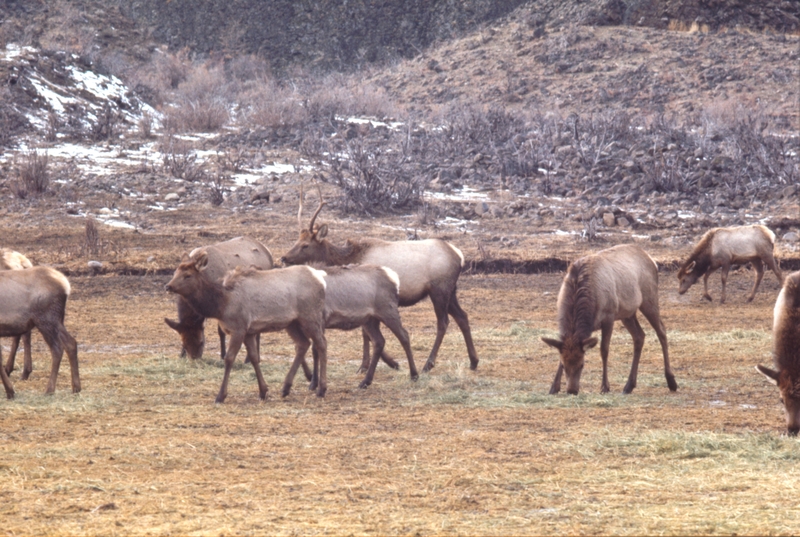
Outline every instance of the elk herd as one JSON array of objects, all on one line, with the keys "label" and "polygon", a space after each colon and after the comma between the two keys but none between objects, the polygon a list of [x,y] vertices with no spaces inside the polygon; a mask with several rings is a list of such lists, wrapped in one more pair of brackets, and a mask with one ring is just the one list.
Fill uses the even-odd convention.
[{"label": "elk herd", "polygon": [[[319,398],[327,393],[327,329],[361,330],[363,341],[361,389],[370,385],[380,359],[397,370],[397,361],[386,353],[381,323],[396,337],[405,352],[411,380],[418,378],[409,336],[401,321],[399,309],[430,298],[436,318],[436,337],[422,372],[433,369],[451,316],[463,335],[471,370],[479,364],[467,314],[457,300],[457,283],[465,262],[460,249],[441,239],[391,242],[365,238],[348,239],[340,247],[327,239],[328,226],[314,224],[325,203],[319,192],[319,206],[306,227],[302,222],[303,198],[301,189],[298,240],[280,260],[284,268],[275,268],[271,252],[261,243],[245,236],[199,248],[184,256],[165,289],[176,296],[177,320],[164,319],[180,336],[183,352],[193,359],[201,357],[205,346],[204,321],[211,318],[217,322],[225,373],[215,402],[225,401],[232,366],[243,344],[256,376],[261,400],[266,398],[267,388],[260,366],[260,333],[285,331],[294,343],[295,355],[282,387],[282,396],[287,396],[300,366]],[[557,350],[561,358],[549,393],[558,394],[564,374],[568,394],[578,394],[586,352],[599,344],[593,334],[599,329],[603,393],[610,391],[607,370],[609,347],[615,321],[620,320],[633,339],[633,358],[624,394],[634,391],[645,335],[637,317],[639,311],[657,333],[664,360],[664,373],[669,391],[679,389],[670,365],[667,332],[660,315],[658,296],[658,266],[642,248],[630,244],[612,247],[571,262],[557,298],[558,338],[542,338],[543,342]],[[775,234],[762,225],[710,229],[701,239],[678,271],[679,293],[684,294],[702,275],[705,299],[711,300],[707,284],[710,274],[721,268],[722,286],[720,302],[726,302],[725,286],[731,266],[751,263],[757,274],[747,301],[752,301],[764,274],[764,263],[783,284],[774,309],[772,368],[757,364],[756,369],[778,386],[785,409],[788,434],[796,435],[800,429],[800,271],[784,277],[773,256]],[[23,254],[0,248],[0,336],[13,338],[6,366],[0,365],[0,374],[8,399],[15,394],[10,378],[20,341],[24,350],[23,381],[31,374],[30,331],[36,327],[52,353],[51,375],[45,393],[53,393],[62,356],[65,350],[70,362],[73,393],[81,391],[76,342],[63,325],[70,285],[66,277],[51,267],[33,266]],[[305,358],[310,348],[313,363],[310,367]]]}]

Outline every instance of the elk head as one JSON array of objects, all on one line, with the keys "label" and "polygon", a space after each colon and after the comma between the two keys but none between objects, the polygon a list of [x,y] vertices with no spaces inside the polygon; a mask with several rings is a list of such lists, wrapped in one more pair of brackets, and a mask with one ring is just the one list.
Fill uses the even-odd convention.
[{"label": "elk head", "polygon": [[198,324],[183,323],[166,318],[164,318],[165,323],[179,334],[183,348],[191,359],[199,359],[203,356],[205,342],[204,325],[202,321]]},{"label": "elk head", "polygon": [[561,361],[567,380],[567,393],[575,395],[579,392],[581,375],[584,365],[586,351],[594,347],[598,342],[597,337],[591,337],[580,340],[574,337],[568,337],[564,341],[550,338],[542,337],[541,340],[548,345],[555,348],[559,351]]},{"label": "elk head", "polygon": [[187,296],[198,290],[202,284],[198,281],[202,274],[208,265],[208,256],[205,250],[200,250],[192,259],[188,255],[184,254],[181,263],[176,270],[173,277],[166,286],[167,291],[183,296]]},{"label": "elk head", "polygon": [[696,261],[693,261],[680,269],[677,275],[679,282],[679,294],[683,294],[687,292],[690,287],[695,284],[702,274],[700,270],[696,270],[697,266]]},{"label": "elk head", "polygon": [[763,375],[772,383],[777,385],[779,389],[782,403],[785,409],[787,428],[789,436],[796,436],[800,430],[800,379],[792,379],[788,370],[776,371],[761,365],[756,366],[757,371]]},{"label": "elk head", "polygon": [[317,189],[319,196],[319,204],[306,229],[302,220],[303,206],[303,190],[301,185],[298,215],[299,237],[296,243],[285,255],[280,258],[281,263],[292,265],[317,262],[325,262],[326,255],[325,240],[328,230],[327,225],[323,224],[314,230],[314,224],[318,215],[326,203],[323,199],[321,189],[317,185]]}]

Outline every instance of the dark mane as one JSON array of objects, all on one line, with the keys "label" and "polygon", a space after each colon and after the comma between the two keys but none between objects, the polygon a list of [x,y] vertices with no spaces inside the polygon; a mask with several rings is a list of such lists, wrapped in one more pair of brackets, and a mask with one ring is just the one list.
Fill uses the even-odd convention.
[{"label": "dark mane", "polygon": [[359,264],[362,256],[368,250],[371,245],[370,241],[355,241],[348,239],[343,246],[338,247],[326,240],[325,242],[326,258],[326,265],[340,265]]},{"label": "dark mane", "polygon": [[569,266],[567,276],[564,281],[563,301],[559,308],[559,328],[561,337],[563,341],[569,336],[574,336],[581,340],[591,336],[594,325],[596,302],[592,287],[591,268],[592,261],[588,259],[580,259]]},{"label": "dark mane", "polygon": [[708,269],[711,264],[711,245],[717,229],[712,229],[704,234],[693,250],[689,257],[681,267],[678,273],[679,278],[687,273],[686,268],[693,262],[696,263],[691,272],[699,274],[704,274]]}]

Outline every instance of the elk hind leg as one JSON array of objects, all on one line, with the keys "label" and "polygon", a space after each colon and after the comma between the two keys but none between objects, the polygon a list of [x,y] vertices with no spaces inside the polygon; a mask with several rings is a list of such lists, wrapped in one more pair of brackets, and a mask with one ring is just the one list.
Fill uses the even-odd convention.
[{"label": "elk hind leg", "polygon": [[472,337],[468,317],[466,313],[460,306],[458,302],[455,288],[449,300],[448,311],[453,317],[461,331],[467,347],[470,364],[470,369],[475,370],[479,362]]},{"label": "elk hind leg", "polygon": [[764,275],[763,264],[760,259],[754,259],[751,263],[756,272],[755,277],[754,284],[750,294],[746,301],[750,302],[753,300],[757,290],[762,280]]},{"label": "elk hind leg", "polygon": [[23,371],[21,377],[22,380],[28,380],[33,369],[32,366],[32,360],[31,339],[32,331],[29,331],[22,335],[24,358],[24,362]]},{"label": "elk hind leg", "polygon": [[429,356],[423,369],[424,373],[434,368],[437,355],[449,323],[449,319],[448,312],[450,295],[445,295],[431,293],[430,297],[432,302],[437,320],[437,332],[434,343]]},{"label": "elk hind leg", "polygon": [[768,268],[770,268],[776,276],[780,284],[784,283],[783,282],[783,276],[782,272],[777,263],[774,257],[772,252],[769,252],[764,261],[766,262]]},{"label": "elk hind leg", "polygon": [[382,335],[379,326],[379,321],[374,318],[370,318],[362,329],[368,334],[373,346],[373,354],[365,377],[359,385],[359,388],[365,389],[372,383],[376,367],[385,344],[385,339]]},{"label": "elk hind leg", "polygon": [[659,309],[657,303],[654,305],[643,305],[640,309],[643,314],[655,331],[661,345],[664,362],[665,377],[670,391],[677,391],[678,387],[670,364],[668,347],[668,343],[665,326],[660,317]]},{"label": "elk hind leg", "polygon": [[[361,373],[365,373],[369,368],[371,355],[370,350],[370,337],[362,326],[362,337],[363,343],[362,362],[358,372]],[[391,369],[399,370],[399,365],[397,361],[393,359],[390,355],[383,351],[380,356],[381,361],[382,359]]]},{"label": "elk hind leg", "polygon": [[[294,342],[296,351],[295,358],[285,379],[282,389],[282,397],[289,396],[295,375],[302,362],[305,370],[308,366],[305,362],[305,355],[311,345],[310,341],[296,323],[291,323],[286,330]],[[316,382],[315,376],[312,376],[312,383]]]},{"label": "elk hind leg", "polygon": [[622,319],[622,323],[632,336],[634,349],[633,358],[628,380],[622,392],[626,394],[630,394],[637,385],[638,367],[645,339],[645,334],[635,314],[627,319]]},{"label": "elk hind leg", "polygon": [[79,374],[77,342],[74,337],[69,334],[66,329],[62,327],[60,336],[62,348],[66,351],[70,365],[72,389],[73,393],[79,393],[81,390],[81,386]]},{"label": "elk hind leg", "polygon": [[398,312],[394,311],[391,316],[385,316],[380,319],[390,330],[399,341],[405,352],[409,366],[410,376],[412,380],[416,381],[418,378],[418,372],[413,357],[413,353],[411,348],[409,335],[403,326]]}]

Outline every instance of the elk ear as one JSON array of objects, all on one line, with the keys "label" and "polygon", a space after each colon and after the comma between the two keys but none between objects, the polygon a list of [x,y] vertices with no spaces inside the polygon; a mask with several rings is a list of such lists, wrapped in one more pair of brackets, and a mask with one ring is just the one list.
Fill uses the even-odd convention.
[{"label": "elk ear", "polygon": [[563,346],[563,342],[555,339],[543,337],[541,337],[541,340],[548,345],[555,348],[560,351],[562,351],[561,350]]},{"label": "elk ear", "polygon": [[184,263],[190,261],[190,257],[189,257],[188,253],[184,252],[181,258],[181,263]]},{"label": "elk ear", "polygon": [[692,261],[685,269],[685,271],[687,274],[692,272],[694,268],[696,265],[696,261]]},{"label": "elk ear", "polygon": [[757,371],[763,375],[772,383],[777,385],[779,376],[778,372],[768,368],[761,365],[756,365],[755,367]]},{"label": "elk ear", "polygon": [[198,271],[202,271],[206,269],[208,265],[208,256],[205,250],[203,250],[196,255],[195,262],[195,267]]},{"label": "elk ear", "polygon": [[589,349],[590,349],[596,346],[599,340],[595,337],[591,337],[584,340],[583,339],[582,345],[584,352]]},{"label": "elk ear", "polygon": [[317,230],[315,235],[318,241],[319,240],[323,239],[326,237],[328,229],[327,224],[323,224]]},{"label": "elk ear", "polygon": [[164,318],[165,323],[171,328],[176,331],[180,333],[181,331],[181,324],[168,318]]}]

